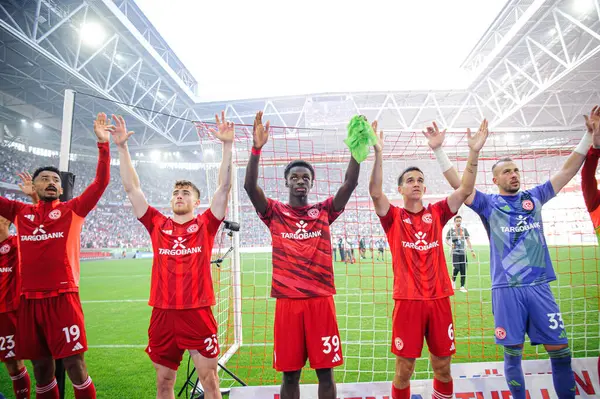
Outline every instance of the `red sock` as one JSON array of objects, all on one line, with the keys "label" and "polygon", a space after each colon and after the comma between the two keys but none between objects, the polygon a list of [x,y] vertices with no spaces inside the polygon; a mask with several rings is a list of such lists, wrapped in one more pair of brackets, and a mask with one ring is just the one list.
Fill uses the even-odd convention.
[{"label": "red sock", "polygon": [[54,379],[51,383],[45,386],[36,386],[36,399],[60,399],[59,391],[56,379]]},{"label": "red sock", "polygon": [[96,399],[96,392],[95,387],[92,380],[90,376],[88,376],[87,380],[83,383],[81,385],[77,385],[73,384],[74,388],[75,398],[78,399]]},{"label": "red sock", "polygon": [[25,366],[15,374],[10,376],[11,378],[16,399],[30,399],[31,389],[31,384],[30,377]]},{"label": "red sock", "polygon": [[433,390],[432,399],[453,399],[453,382],[452,380],[446,383],[445,383],[434,378],[433,383]]},{"label": "red sock", "polygon": [[410,394],[410,385],[403,389],[400,389],[396,388],[392,383],[392,399],[409,399],[411,395]]}]

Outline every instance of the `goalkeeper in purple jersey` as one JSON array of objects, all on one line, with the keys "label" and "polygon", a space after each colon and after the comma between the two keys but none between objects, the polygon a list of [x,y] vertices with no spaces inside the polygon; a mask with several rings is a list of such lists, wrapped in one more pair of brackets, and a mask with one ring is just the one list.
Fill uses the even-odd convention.
[{"label": "goalkeeper in purple jersey", "polygon": [[[493,180],[500,194],[486,194],[477,190],[464,202],[479,215],[486,228],[490,242],[490,269],[492,281],[492,307],[494,316],[496,343],[504,346],[505,377],[514,399],[526,399],[525,381],[521,365],[523,346],[526,332],[532,345],[543,344],[550,357],[554,386],[559,399],[575,398],[576,387],[571,365],[571,351],[568,345],[564,322],[549,285],[556,277],[543,233],[542,206],[556,195],[578,172],[592,143],[592,125],[586,116],[587,132],[558,172],[548,181],[529,190],[521,191],[521,177],[518,165],[509,158],[501,158],[492,166]],[[449,184],[455,188],[461,184],[458,174],[442,148],[445,132],[440,132],[435,123],[424,132]]]}]

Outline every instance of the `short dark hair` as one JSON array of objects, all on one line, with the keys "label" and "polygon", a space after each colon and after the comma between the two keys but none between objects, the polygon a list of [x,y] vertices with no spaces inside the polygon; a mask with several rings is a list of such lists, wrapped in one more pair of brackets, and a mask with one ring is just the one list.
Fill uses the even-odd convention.
[{"label": "short dark hair", "polygon": [[398,186],[401,186],[403,182],[403,179],[405,174],[413,171],[417,171],[424,175],[424,174],[421,169],[415,166],[411,166],[407,168],[400,174],[400,175],[398,179]]},{"label": "short dark hair", "polygon": [[493,164],[491,169],[493,174],[495,169],[500,163],[507,162],[514,162],[512,158],[508,157],[505,157],[498,160]]},{"label": "short dark hair", "polygon": [[462,221],[462,216],[458,215],[457,214],[454,218],[455,222],[456,220],[457,219],[461,219]]},{"label": "short dark hair", "polygon": [[200,198],[200,191],[197,186],[190,181],[186,180],[177,180],[174,185],[174,188],[176,188],[191,187],[193,191],[194,191],[198,198]]},{"label": "short dark hair", "polygon": [[294,160],[287,165],[284,171],[284,178],[287,179],[291,169],[295,167],[303,167],[307,168],[311,172],[311,176],[314,181],[315,177],[315,172],[313,166],[309,163],[305,161],[301,160]]},{"label": "short dark hair", "polygon": [[48,171],[53,172],[59,175],[60,178],[60,173],[59,169],[53,166],[43,166],[45,167],[41,167],[35,170],[32,177],[32,181],[36,179],[37,176],[41,173],[45,171]]}]

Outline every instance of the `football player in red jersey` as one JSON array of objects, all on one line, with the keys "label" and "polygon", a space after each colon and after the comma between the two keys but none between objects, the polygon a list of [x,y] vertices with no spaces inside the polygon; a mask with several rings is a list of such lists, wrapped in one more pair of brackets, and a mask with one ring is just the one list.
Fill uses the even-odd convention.
[{"label": "football player in red jersey", "polygon": [[332,258],[330,226],[343,211],[358,182],[360,166],[352,156],[346,172],[345,180],[335,196],[315,204],[308,204],[308,195],[315,181],[315,171],[308,162],[300,160],[289,163],[284,172],[285,184],[289,191],[289,199],[287,204],[267,198],[257,182],[260,153],[268,139],[269,121],[263,127],[262,112],[258,112],[254,122],[252,151],[247,166],[244,187],[261,219],[270,229],[272,240],[273,274],[271,296],[277,298],[276,304],[274,334],[274,368],[283,373],[281,399],[299,398],[299,382],[301,370],[309,357],[311,368],[315,369],[319,382],[318,399],[336,399],[336,390],[332,368],[343,363],[342,351],[333,298],[335,291]]},{"label": "football player in red jersey", "polygon": [[18,334],[16,342],[20,358],[32,360],[36,382],[36,398],[41,399],[58,399],[59,393],[55,373],[54,359],[62,359],[66,371],[73,385],[76,399],[96,398],[95,387],[88,373],[84,358],[87,347],[83,313],[79,297],[79,275],[80,233],[85,217],[96,205],[108,185],[110,178],[110,160],[109,143],[110,131],[115,127],[110,125],[105,114],[99,113],[94,123],[94,132],[97,136],[99,153],[96,177],[81,195],[66,202],[58,200],[62,192],[59,170],[53,167],[41,167],[33,173],[33,186],[39,198],[39,203],[32,205],[0,197],[0,215],[13,222],[18,232],[19,262],[22,294],[18,310],[17,324]]},{"label": "football player in red jersey", "polygon": [[[377,214],[386,233],[393,259],[394,282],[393,297],[395,304],[393,315],[392,351],[396,356],[396,369],[392,389],[392,399],[410,399],[410,379],[413,373],[416,359],[420,357],[423,345],[423,336],[427,339],[434,374],[433,399],[451,399],[453,395],[453,385],[450,370],[451,357],[455,352],[453,321],[449,297],[453,292],[444,256],[442,229],[447,222],[457,211],[474,189],[479,153],[488,136],[487,123],[484,119],[476,135],[471,136],[470,129],[467,134],[470,151],[460,187],[444,200],[424,206],[425,176],[418,167],[409,167],[400,174],[398,181],[398,192],[403,196],[404,209],[391,204],[382,189],[383,173],[383,131],[375,147],[375,160],[369,186],[369,190]],[[373,129],[377,132],[377,123],[373,121]]]},{"label": "football player in red jersey", "polygon": [[185,349],[190,352],[207,399],[221,398],[217,368],[217,358],[219,354],[219,345],[217,337],[217,325],[210,307],[216,305],[210,266],[213,243],[220,225],[225,216],[232,178],[232,151],[235,127],[233,123],[225,121],[224,111],[221,117],[216,116],[217,130],[210,130],[223,144],[223,153],[219,176],[219,184],[214,194],[210,208],[196,217],[193,212],[200,204],[200,191],[193,183],[183,180],[175,182],[171,200],[173,217],[168,217],[149,205],[142,191],[140,181],[131,161],[127,141],[134,132],[128,132],[123,117],[115,118],[117,127],[113,135],[119,153],[121,178],[135,215],[150,233],[154,252],[149,305],[153,307],[149,331],[149,341],[146,351],[153,363],[157,374],[157,399],[173,399],[176,376]]}]

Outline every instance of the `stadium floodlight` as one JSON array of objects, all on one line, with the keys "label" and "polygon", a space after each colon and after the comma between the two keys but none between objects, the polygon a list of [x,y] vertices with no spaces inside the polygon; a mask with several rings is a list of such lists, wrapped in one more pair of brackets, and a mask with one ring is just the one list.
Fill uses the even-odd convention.
[{"label": "stadium floodlight", "polygon": [[21,123],[25,123],[28,121],[25,119],[21,119],[21,121],[20,119]]},{"label": "stadium floodlight", "polygon": [[581,14],[586,14],[593,10],[594,6],[594,1],[592,0],[577,0],[573,3],[574,11]]},{"label": "stadium floodlight", "polygon": [[155,161],[159,161],[161,158],[161,152],[158,150],[153,150],[150,154],[150,156],[151,160]]},{"label": "stadium floodlight", "polygon": [[106,32],[103,27],[99,24],[95,22],[87,22],[82,25],[80,30],[81,40],[88,45],[92,47],[97,47],[101,45],[104,41],[106,37]]},{"label": "stadium floodlight", "polygon": [[37,129],[41,129],[43,126],[42,124],[38,122],[34,122],[33,125],[33,127]]}]

